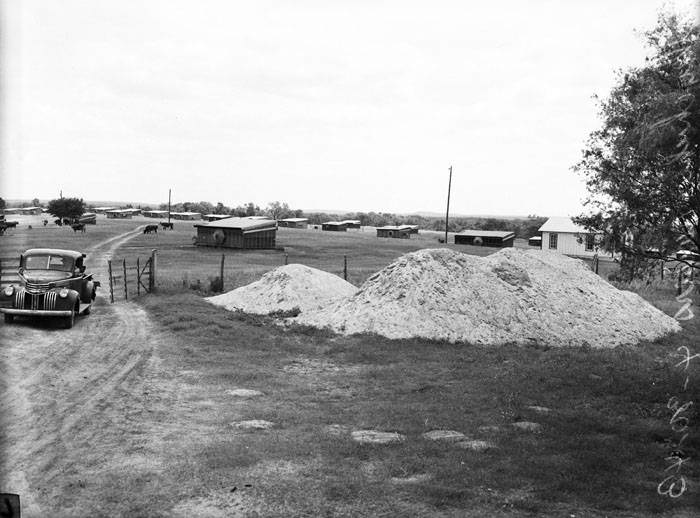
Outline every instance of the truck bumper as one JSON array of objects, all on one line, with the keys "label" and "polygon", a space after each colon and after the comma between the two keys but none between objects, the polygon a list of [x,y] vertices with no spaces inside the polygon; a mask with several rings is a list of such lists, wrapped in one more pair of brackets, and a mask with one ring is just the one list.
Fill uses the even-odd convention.
[{"label": "truck bumper", "polygon": [[24,309],[4,308],[0,308],[0,313],[1,313],[19,316],[39,316],[62,317],[69,317],[74,312],[70,310],[32,310]]}]

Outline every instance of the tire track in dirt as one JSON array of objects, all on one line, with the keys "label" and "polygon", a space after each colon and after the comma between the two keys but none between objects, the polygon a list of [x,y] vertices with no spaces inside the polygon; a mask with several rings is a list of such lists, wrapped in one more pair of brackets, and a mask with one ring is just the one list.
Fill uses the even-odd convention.
[{"label": "tire track in dirt", "polygon": [[[72,330],[57,330],[51,321],[0,326],[0,340],[4,345],[0,352],[0,373],[7,387],[1,400],[4,429],[0,439],[4,452],[4,468],[0,480],[2,490],[20,493],[23,503],[23,516],[61,516],[60,512],[46,507],[45,502],[59,503],[70,480],[95,470],[95,452],[105,448],[111,456],[126,455],[130,445],[123,442],[124,415],[134,411],[147,413],[149,402],[139,397],[138,388],[145,384],[163,390],[159,397],[167,402],[173,394],[164,384],[145,379],[158,376],[158,337],[154,332],[145,312],[134,303],[104,304],[104,290],[98,290],[98,301],[93,315],[79,319]],[[142,226],[134,230],[103,241],[88,249],[88,264],[98,280],[106,279],[106,263],[120,246],[141,233]]]}]

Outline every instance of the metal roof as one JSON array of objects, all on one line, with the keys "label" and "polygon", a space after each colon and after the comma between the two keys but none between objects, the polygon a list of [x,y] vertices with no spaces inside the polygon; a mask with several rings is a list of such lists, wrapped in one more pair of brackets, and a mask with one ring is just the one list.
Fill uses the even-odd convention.
[{"label": "metal roof", "polygon": [[407,225],[396,226],[388,225],[389,226],[377,227],[376,230],[410,230],[414,227],[413,226]]},{"label": "metal roof", "polygon": [[576,233],[589,233],[589,231],[573,222],[571,218],[567,217],[550,217],[539,229],[540,232]]},{"label": "metal roof", "polygon": [[284,218],[286,219],[282,219],[279,221],[292,222],[308,222],[308,218]]},{"label": "metal roof", "polygon": [[516,236],[514,232],[506,231],[498,231],[476,230],[463,230],[455,235],[460,235],[478,237],[496,237],[504,239]]},{"label": "metal roof", "polygon": [[277,225],[275,220],[252,220],[247,218],[231,217],[232,218],[220,219],[222,220],[194,224],[195,227],[227,228],[241,229],[244,230],[263,229],[265,228],[276,229]]},{"label": "metal roof", "polygon": [[344,222],[330,221],[328,222],[323,222],[322,225],[335,225],[339,226],[347,224]]},{"label": "metal roof", "polygon": [[221,214],[207,214],[202,217],[208,218],[223,219],[224,219],[232,217],[231,215]]}]

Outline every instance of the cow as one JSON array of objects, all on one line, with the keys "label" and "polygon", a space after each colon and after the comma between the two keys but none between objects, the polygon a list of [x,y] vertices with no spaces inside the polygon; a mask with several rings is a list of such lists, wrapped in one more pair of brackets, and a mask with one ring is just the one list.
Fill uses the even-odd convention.
[{"label": "cow", "polygon": [[46,227],[48,223],[48,220],[44,219],[43,222],[43,226]]},{"label": "cow", "polygon": [[72,224],[71,227],[74,231],[75,232],[80,231],[83,233],[87,232],[86,231],[85,225],[81,223],[76,223],[78,224]]},{"label": "cow", "polygon": [[171,222],[161,222],[160,224],[164,231],[168,229],[173,230],[174,224]]},{"label": "cow", "polygon": [[157,234],[158,229],[158,225],[156,224],[148,224],[150,225],[146,225],[143,232],[145,234],[149,234],[153,232],[155,232]]},{"label": "cow", "polygon": [[63,225],[71,225],[72,223],[71,219],[67,218],[63,218],[62,223],[63,221]]},{"label": "cow", "polygon": [[62,220],[59,218],[54,220],[54,224],[56,224],[58,226],[62,226],[63,224]]}]

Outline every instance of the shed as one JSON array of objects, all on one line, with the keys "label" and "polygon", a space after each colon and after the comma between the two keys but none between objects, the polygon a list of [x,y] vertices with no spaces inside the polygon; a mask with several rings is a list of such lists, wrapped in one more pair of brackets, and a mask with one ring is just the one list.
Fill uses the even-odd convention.
[{"label": "shed", "polygon": [[127,210],[119,209],[105,210],[105,214],[108,219],[131,219],[133,214],[133,213]]},{"label": "shed", "polygon": [[118,209],[116,207],[97,207],[93,209],[95,213],[100,214],[105,214],[107,211],[116,210]]},{"label": "shed", "polygon": [[231,215],[223,214],[206,214],[201,218],[207,221],[218,221],[224,219],[226,219],[232,217]]},{"label": "shed", "polygon": [[347,226],[342,222],[326,222],[321,225],[323,231],[341,231],[343,232],[347,231]]},{"label": "shed", "polygon": [[258,215],[254,215],[252,216],[246,216],[246,219],[257,220],[272,220],[274,219],[268,216]]},{"label": "shed", "polygon": [[142,212],[143,216],[151,218],[165,218],[169,215],[167,210],[143,210]]},{"label": "shed", "polygon": [[409,239],[411,234],[411,226],[407,225],[402,225],[400,226],[385,226],[376,228],[377,233],[377,237],[382,238],[392,238]]},{"label": "shed", "polygon": [[542,237],[540,236],[533,236],[528,239],[528,245],[531,246],[541,248],[542,246]]},{"label": "shed", "polygon": [[78,222],[84,224],[96,224],[96,213],[92,212],[87,212],[82,215],[78,218]]},{"label": "shed", "polygon": [[502,248],[507,247],[513,247],[515,236],[515,232],[505,231],[468,230],[463,230],[455,235],[455,244],[462,244]]},{"label": "shed", "polygon": [[565,217],[551,217],[538,229],[542,236],[542,248],[573,256],[592,257],[598,253],[599,243],[602,237],[601,233],[593,233],[574,223],[571,218]]},{"label": "shed", "polygon": [[221,220],[195,224],[194,226],[197,230],[196,245],[201,246],[222,247],[240,249],[275,249],[275,243],[277,227],[276,220],[252,220],[247,218],[231,217]]},{"label": "shed", "polygon": [[286,218],[284,219],[278,220],[278,224],[280,227],[297,228],[307,228],[308,224],[308,218]]},{"label": "shed", "polygon": [[4,214],[12,215],[16,214],[20,214],[20,208],[5,208],[3,211]]},{"label": "shed", "polygon": [[360,229],[361,227],[361,221],[359,220],[344,220],[340,222],[340,223],[345,225],[347,229]]},{"label": "shed", "polygon": [[19,209],[20,214],[25,215],[41,215],[42,213],[42,207],[25,207]]},{"label": "shed", "polygon": [[195,212],[171,212],[171,218],[178,220],[201,220],[202,218],[201,213]]}]

